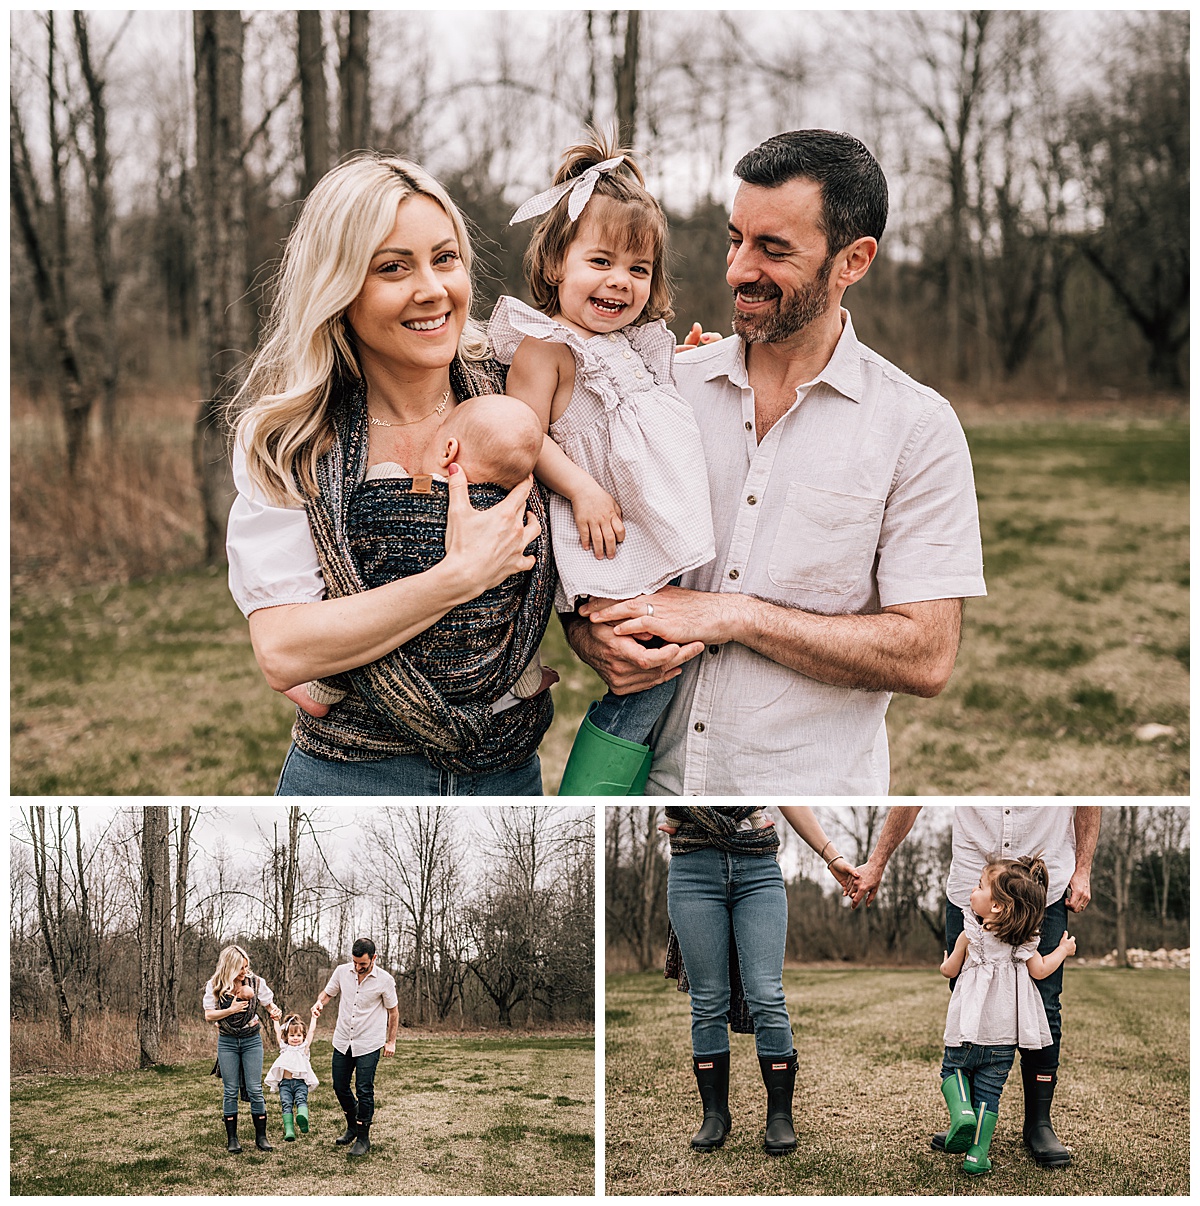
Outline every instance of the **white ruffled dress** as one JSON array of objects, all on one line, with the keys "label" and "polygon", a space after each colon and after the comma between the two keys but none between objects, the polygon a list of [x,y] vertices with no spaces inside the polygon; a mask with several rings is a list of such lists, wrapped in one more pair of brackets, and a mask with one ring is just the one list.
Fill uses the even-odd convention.
[{"label": "white ruffled dress", "polygon": [[574,388],[568,407],[548,432],[567,456],[596,480],[620,504],[626,535],[613,559],[598,560],[582,546],[569,501],[552,491],[548,498],[554,552],[560,579],[556,608],[567,612],[585,595],[620,600],[656,591],[681,574],[706,563],[716,556],[707,475],[701,439],[691,406],[672,385],[675,339],[662,320],[587,339],[514,297],[499,298],[487,330],[493,353],[506,364],[526,337],[567,345],[576,364]]},{"label": "white ruffled dress", "polygon": [[962,909],[968,944],[967,956],[953,991],[946,1021],[944,1040],[948,1048],[968,1043],[986,1046],[1016,1045],[1024,1049],[1038,1049],[1052,1045],[1052,1040],[1044,1005],[1027,967],[1028,958],[1037,953],[1038,941],[1035,937],[1018,948],[1007,944],[985,929],[972,910]]},{"label": "white ruffled dress", "polygon": [[311,1066],[310,1049],[307,1045],[294,1047],[285,1043],[268,1072],[263,1085],[270,1091],[277,1092],[281,1081],[287,1079],[304,1080],[310,1088],[318,1087],[319,1081]]}]

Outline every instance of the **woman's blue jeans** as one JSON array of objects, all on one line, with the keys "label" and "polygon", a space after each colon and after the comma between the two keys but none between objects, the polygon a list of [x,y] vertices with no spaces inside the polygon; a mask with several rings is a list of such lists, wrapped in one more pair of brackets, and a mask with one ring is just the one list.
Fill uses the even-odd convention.
[{"label": "woman's blue jeans", "polygon": [[294,1112],[294,1107],[307,1104],[309,1088],[308,1083],[302,1079],[288,1078],[280,1081],[278,1088],[281,1107],[281,1112],[287,1114]]},{"label": "woman's blue jeans", "polygon": [[711,847],[671,857],[668,878],[668,914],[679,944],[690,987],[692,1014],[692,1042],[694,1055],[720,1054],[730,1049],[728,1028],[731,993],[729,978],[729,938],[732,925],[743,989],[754,1022],[757,1053],[764,1056],[790,1055],[794,1044],[781,982],[787,930],[787,900],[781,871],[774,855],[730,855]]},{"label": "woman's blue jeans", "polygon": [[965,1072],[971,1087],[971,1102],[977,1109],[983,1106],[998,1114],[999,1101],[1015,1056],[1016,1045],[990,1046],[966,1043],[960,1046],[945,1048],[941,1076],[943,1080],[959,1068]]},{"label": "woman's blue jeans", "polygon": [[279,796],[351,796],[364,795],[419,796],[539,796],[543,794],[540,761],[537,754],[513,769],[480,774],[461,774],[440,770],[421,755],[407,755],[366,762],[338,762],[309,755],[293,744],[288,751],[275,794]]},{"label": "woman's blue jeans", "polygon": [[251,1035],[236,1036],[219,1034],[217,1056],[223,1084],[223,1111],[226,1116],[236,1115],[238,1111],[239,1089],[239,1069],[243,1076],[250,1099],[251,1114],[262,1115],[267,1112],[262,1088],[263,1046],[261,1035],[257,1031]]},{"label": "woman's blue jeans", "polygon": [[[1051,1047],[1021,1051],[1021,1065],[1045,1072],[1054,1072],[1059,1064],[1061,1037],[1061,995],[1063,980],[1063,965],[1045,979],[1033,981],[1043,1001],[1052,1039]],[[1043,956],[1050,954],[1058,945],[1067,927],[1065,896],[1047,907],[1041,928],[1038,951]],[[945,906],[945,950],[952,951],[963,928],[962,910],[946,899]],[[950,981],[952,991],[957,979]]]}]

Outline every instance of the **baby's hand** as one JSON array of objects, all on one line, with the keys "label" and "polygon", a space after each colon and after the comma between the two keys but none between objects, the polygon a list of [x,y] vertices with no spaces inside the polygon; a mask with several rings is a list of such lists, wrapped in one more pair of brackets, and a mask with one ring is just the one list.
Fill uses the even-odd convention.
[{"label": "baby's hand", "polygon": [[596,559],[615,558],[618,544],[625,539],[625,528],[622,521],[620,505],[600,486],[593,484],[577,492],[572,499],[573,514],[583,547],[593,551]]},{"label": "baby's hand", "polygon": [[1074,955],[1076,951],[1076,939],[1065,932],[1059,942],[1059,948],[1065,949],[1068,956]]}]

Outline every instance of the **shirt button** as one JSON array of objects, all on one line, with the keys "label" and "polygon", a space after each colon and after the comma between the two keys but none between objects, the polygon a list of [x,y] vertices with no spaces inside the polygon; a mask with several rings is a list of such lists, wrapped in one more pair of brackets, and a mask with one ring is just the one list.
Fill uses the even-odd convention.
[{"label": "shirt button", "polygon": [[734,569],[729,572],[729,577],[731,580],[735,580],[739,578],[739,571],[736,569]]},{"label": "shirt button", "polygon": [[708,648],[708,652],[714,656],[718,654],[720,649],[719,645],[710,645]]},{"label": "shirt button", "polygon": [[610,332],[607,337],[610,342],[616,342],[618,337],[617,337],[616,333],[612,333]]},{"label": "shirt button", "polygon": [[701,722],[697,722],[694,727],[696,732],[701,733],[705,732],[705,725]]},{"label": "shirt button", "polygon": [[622,356],[625,359],[631,359],[631,352],[627,349],[623,351]]},{"label": "shirt button", "polygon": [[751,431],[753,427],[751,422],[747,421],[745,424],[745,431]]},{"label": "shirt button", "polygon": [[747,503],[750,505],[754,505],[758,502],[755,496],[752,495],[747,497]]},{"label": "shirt button", "polygon": [[644,373],[640,370],[636,370],[634,375],[636,379],[641,379],[644,377]]}]

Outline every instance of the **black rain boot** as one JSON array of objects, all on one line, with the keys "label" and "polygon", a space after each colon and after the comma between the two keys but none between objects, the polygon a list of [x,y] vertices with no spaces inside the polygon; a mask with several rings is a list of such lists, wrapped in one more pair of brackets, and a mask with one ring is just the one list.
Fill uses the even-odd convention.
[{"label": "black rain boot", "polygon": [[243,1151],[237,1136],[237,1130],[238,1116],[235,1114],[231,1116],[224,1116],[224,1120],[227,1133],[227,1151],[235,1154],[239,1154]]},{"label": "black rain boot", "polygon": [[1039,1167],[1050,1168],[1066,1167],[1071,1161],[1071,1152],[1057,1138],[1050,1119],[1050,1112],[1057,1081],[1057,1070],[1030,1068],[1023,1064],[1021,1069],[1024,1090],[1025,1112],[1023,1131],[1024,1142]]},{"label": "black rain boot", "polygon": [[334,1140],[336,1145],[348,1145],[353,1144],[356,1140],[358,1135],[356,1119],[354,1115],[346,1114],[346,1132]]},{"label": "black rain boot", "polygon": [[693,1055],[693,1068],[703,1106],[703,1118],[700,1127],[692,1137],[690,1143],[693,1150],[704,1152],[715,1150],[723,1144],[731,1129],[731,1118],[728,1107],[729,1071],[730,1052],[726,1051],[720,1054],[698,1057]]},{"label": "black rain boot", "polygon": [[760,1068],[767,1095],[766,1126],[763,1145],[765,1153],[772,1155],[786,1154],[795,1150],[797,1143],[793,1125],[792,1104],[798,1061],[795,1048],[789,1056],[759,1057]]},{"label": "black rain boot", "polygon": [[351,1157],[365,1156],[370,1150],[369,1134],[371,1123],[358,1121],[357,1126],[357,1138],[347,1154]]},{"label": "black rain boot", "polygon": [[252,1115],[255,1133],[255,1147],[261,1151],[273,1151],[273,1147],[269,1142],[266,1135],[267,1125],[267,1114],[258,1115]]}]

